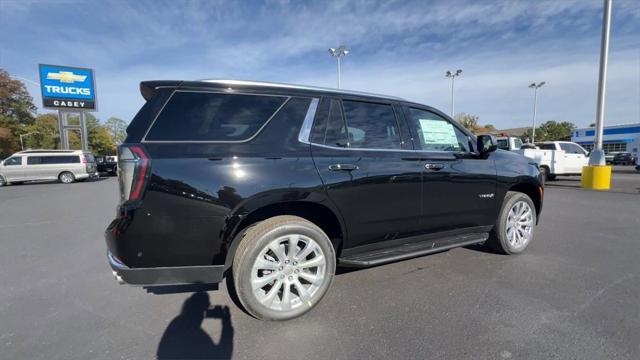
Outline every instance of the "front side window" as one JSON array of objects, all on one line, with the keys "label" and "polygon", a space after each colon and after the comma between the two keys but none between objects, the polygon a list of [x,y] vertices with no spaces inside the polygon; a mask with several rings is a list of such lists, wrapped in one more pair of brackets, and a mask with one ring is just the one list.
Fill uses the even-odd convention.
[{"label": "front side window", "polygon": [[514,145],[516,149],[520,149],[522,147],[523,143],[521,139],[519,138],[515,138],[514,141]]},{"label": "front side window", "polygon": [[176,91],[157,118],[146,136],[145,140],[152,141],[241,141],[250,139],[284,103],[288,97],[278,96],[231,94]]},{"label": "front side window", "polygon": [[394,111],[391,105],[353,101],[348,101],[344,100],[343,104],[348,136],[349,146],[353,148],[388,149],[401,149],[401,141]]},{"label": "front side window", "polygon": [[417,145],[420,149],[428,151],[442,151],[471,152],[470,140],[468,136],[446,119],[438,115],[428,111],[420,109],[409,108],[409,124],[413,129],[418,138]]},{"label": "front side window", "polygon": [[4,161],[4,165],[6,166],[10,166],[21,165],[22,163],[22,157],[12,157]]}]

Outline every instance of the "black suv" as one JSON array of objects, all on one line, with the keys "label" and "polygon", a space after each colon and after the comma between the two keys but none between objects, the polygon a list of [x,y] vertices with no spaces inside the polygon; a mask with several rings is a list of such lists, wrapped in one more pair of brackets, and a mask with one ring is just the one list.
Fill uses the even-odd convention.
[{"label": "black suv", "polygon": [[614,155],[612,162],[613,165],[632,165],[636,162],[632,154],[628,152],[621,152]]},{"label": "black suv", "polygon": [[220,282],[226,274],[228,285],[246,311],[260,319],[287,319],[301,315],[318,303],[330,286],[336,266],[367,267],[468,245],[484,243],[497,251],[509,254],[521,253],[531,241],[543,203],[543,189],[537,164],[520,155],[496,149],[495,137],[484,135],[477,138],[443,113],[431,107],[388,96],[302,86],[241,81],[142,81],[141,92],[147,102],[128,126],[126,142],[119,148],[118,166],[121,198],[117,217],[106,230],[109,262],[118,281],[145,286]]}]

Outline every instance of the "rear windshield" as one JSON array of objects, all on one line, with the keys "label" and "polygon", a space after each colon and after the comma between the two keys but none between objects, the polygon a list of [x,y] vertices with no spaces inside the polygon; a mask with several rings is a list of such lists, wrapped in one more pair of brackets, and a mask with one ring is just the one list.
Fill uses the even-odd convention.
[{"label": "rear windshield", "polygon": [[62,164],[79,163],[80,161],[78,156],[29,156],[27,159],[27,164],[29,165]]},{"label": "rear windshield", "polygon": [[280,96],[252,95],[188,92],[176,91],[153,124],[145,139],[151,141],[239,141],[246,140],[252,137],[282,105],[288,97]]}]

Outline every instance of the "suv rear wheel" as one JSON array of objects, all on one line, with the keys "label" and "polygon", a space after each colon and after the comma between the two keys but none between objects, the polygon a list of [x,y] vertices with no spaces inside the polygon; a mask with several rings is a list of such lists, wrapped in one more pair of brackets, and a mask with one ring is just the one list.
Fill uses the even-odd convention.
[{"label": "suv rear wheel", "polygon": [[316,225],[302,218],[294,216],[277,216],[263,221],[244,230],[233,260],[233,282],[235,293],[246,311],[256,318],[266,320],[287,320],[304,314],[316,305],[328,290],[335,272],[335,251],[327,235]]},{"label": "suv rear wheel", "polygon": [[535,206],[532,200],[524,193],[509,191],[505,197],[501,211],[487,243],[494,250],[506,254],[518,254],[525,250],[533,238],[536,221],[536,215]]}]

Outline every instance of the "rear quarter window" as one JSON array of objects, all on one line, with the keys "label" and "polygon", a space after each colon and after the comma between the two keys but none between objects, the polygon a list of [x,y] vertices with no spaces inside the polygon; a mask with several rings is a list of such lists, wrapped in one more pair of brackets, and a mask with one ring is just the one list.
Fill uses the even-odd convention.
[{"label": "rear quarter window", "polygon": [[231,94],[176,91],[165,106],[151,127],[145,138],[148,141],[240,141],[247,140],[254,136],[287,100],[289,98],[282,96]]}]

